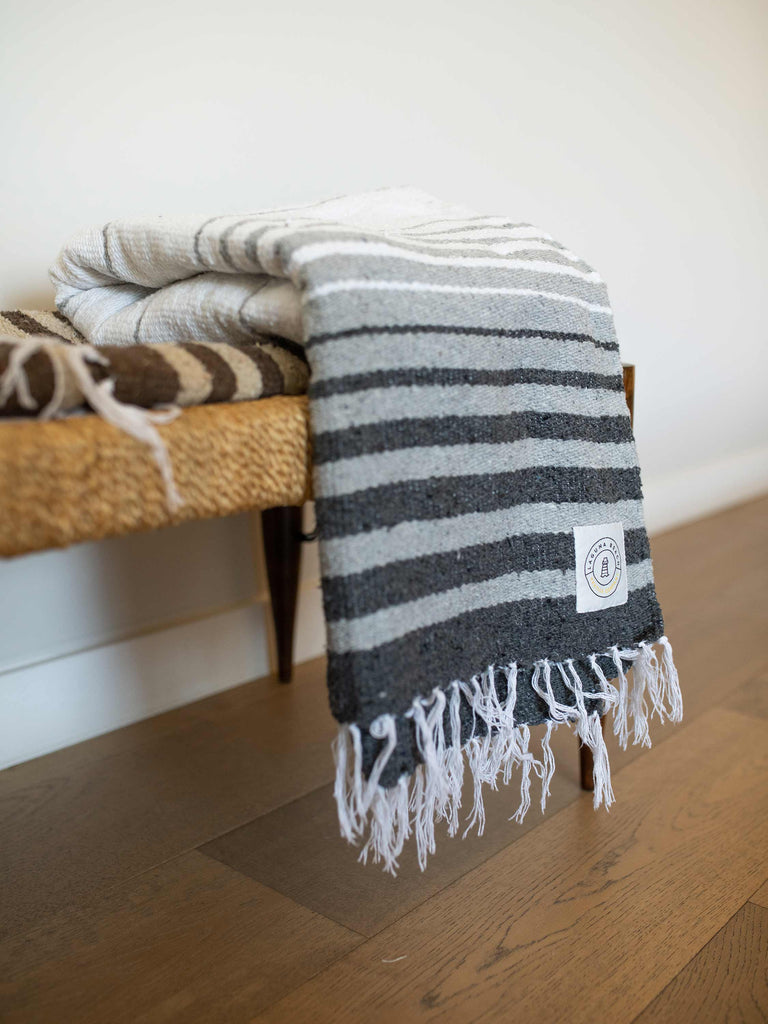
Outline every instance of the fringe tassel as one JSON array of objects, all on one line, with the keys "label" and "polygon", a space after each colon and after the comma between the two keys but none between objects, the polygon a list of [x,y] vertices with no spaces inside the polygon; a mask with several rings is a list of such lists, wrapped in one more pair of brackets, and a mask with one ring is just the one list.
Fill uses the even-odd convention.
[{"label": "fringe tassel", "polygon": [[[609,761],[598,711],[588,709],[587,701],[601,701],[605,712],[613,712],[614,732],[625,749],[631,720],[634,743],[650,747],[649,717],[679,722],[683,712],[682,698],[669,640],[663,635],[657,642],[659,650],[643,640],[636,648],[611,650],[588,658],[596,687],[587,691],[573,661],[557,662],[544,659],[534,665],[530,685],[547,705],[548,715],[539,760],[530,751],[530,727],[515,722],[518,665],[492,666],[466,683],[455,680],[447,690],[435,688],[428,698],[416,698],[408,712],[422,761],[411,776],[402,775],[394,787],[381,787],[380,778],[397,744],[396,716],[385,714],[371,722],[370,733],[383,744],[367,780],[363,776],[362,737],[357,724],[342,725],[333,746],[336,769],[335,792],[341,835],[354,845],[368,832],[359,857],[364,864],[370,858],[394,875],[406,841],[414,834],[419,866],[424,871],[429,855],[435,852],[435,823],[445,819],[451,837],[458,833],[465,758],[473,777],[474,799],[463,836],[474,828],[481,836],[485,823],[483,785],[496,789],[500,777],[506,786],[515,767],[520,769],[520,804],[511,819],[522,822],[530,806],[532,775],[541,779],[541,809],[544,813],[556,764],[550,743],[552,730],[563,724],[573,728],[582,743],[591,749],[594,763],[594,806],[610,807],[614,800]],[[558,700],[551,682],[555,671],[573,697],[572,705]],[[461,703],[472,711],[472,729],[462,745]],[[618,687],[608,680],[598,659],[608,659],[617,671]],[[499,675],[507,682],[504,701],[499,698],[497,682]],[[632,687],[626,672],[632,668]]]},{"label": "fringe tassel", "polygon": [[27,410],[36,411],[37,405],[31,393],[25,366],[30,357],[40,351],[48,355],[52,369],[54,385],[50,401],[38,414],[39,419],[48,420],[75,409],[84,401],[102,418],[149,447],[162,476],[169,510],[175,513],[184,503],[175,485],[171,460],[165,444],[156,427],[171,421],[179,415],[181,409],[150,410],[118,401],[114,396],[114,383],[109,377],[99,382],[93,379],[88,364],[110,365],[108,359],[88,344],[66,345],[42,336],[31,336],[22,340],[12,339],[14,344],[6,369],[0,378],[0,405],[4,405],[14,392],[20,405]]}]

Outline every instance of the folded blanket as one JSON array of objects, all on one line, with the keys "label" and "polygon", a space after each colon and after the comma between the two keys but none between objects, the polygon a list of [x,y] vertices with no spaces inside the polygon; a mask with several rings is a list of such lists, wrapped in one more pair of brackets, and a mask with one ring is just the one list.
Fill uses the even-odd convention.
[{"label": "folded blanket", "polygon": [[[595,805],[613,800],[600,716],[610,708],[619,739],[649,745],[648,717],[682,718],[679,686],[655,593],[636,452],[624,397],[617,341],[605,284],[586,263],[536,227],[443,204],[414,190],[396,189],[287,210],[195,220],[114,221],[69,243],[53,269],[58,309],[95,345],[190,341],[245,342],[263,333],[303,347],[309,364],[316,504],[328,644],[328,682],[333,713],[338,720],[336,796],[342,833],[393,872],[407,837],[414,833],[420,865],[435,848],[435,822],[444,819],[451,835],[458,831],[465,756],[475,783],[469,826],[483,827],[483,787],[520,769],[522,799],[514,817],[521,819],[529,806],[532,775],[540,777],[543,807],[555,765],[549,743],[552,728],[570,724],[595,757]],[[544,725],[540,753],[531,749],[531,726]]]},{"label": "folded blanket", "polygon": [[0,310],[0,415],[16,416],[32,413],[48,418],[88,405],[94,397],[94,386],[108,380],[115,402],[149,408],[161,405],[187,406],[211,403],[251,400],[276,394],[300,394],[306,392],[309,372],[302,347],[278,338],[260,334],[240,342],[200,342],[192,340],[161,344],[101,345],[96,352],[61,313],[32,310]]}]

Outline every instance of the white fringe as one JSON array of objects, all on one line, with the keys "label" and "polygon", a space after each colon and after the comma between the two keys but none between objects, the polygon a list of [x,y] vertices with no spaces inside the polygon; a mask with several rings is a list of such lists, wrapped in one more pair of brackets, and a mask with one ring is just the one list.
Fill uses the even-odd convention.
[{"label": "white fringe", "polygon": [[[485,823],[483,784],[496,790],[500,776],[506,786],[515,767],[521,768],[520,804],[512,818],[521,823],[531,804],[531,774],[541,779],[541,811],[545,810],[555,766],[550,741],[552,730],[562,724],[572,727],[582,743],[593,751],[594,806],[609,808],[614,801],[609,761],[598,711],[588,712],[586,700],[601,700],[605,712],[612,710],[615,734],[626,749],[631,721],[634,743],[650,747],[649,718],[679,722],[683,714],[682,697],[669,639],[660,637],[657,651],[645,640],[635,648],[611,650],[589,658],[593,687],[587,690],[572,660],[558,662],[544,659],[534,665],[531,686],[547,704],[548,716],[539,759],[530,752],[530,727],[515,722],[518,665],[491,666],[467,683],[456,681],[446,690],[436,687],[428,698],[416,698],[408,712],[422,761],[411,775],[403,775],[393,787],[380,786],[380,779],[397,743],[396,716],[385,713],[371,723],[370,734],[384,742],[367,780],[363,776],[362,737],[356,724],[342,725],[333,746],[336,769],[335,794],[342,837],[355,844],[368,832],[359,857],[364,864],[370,858],[394,875],[406,840],[414,834],[419,867],[424,870],[429,855],[435,852],[435,824],[445,819],[450,836],[458,834],[465,756],[474,784],[474,801],[463,836],[474,828],[481,836]],[[551,684],[555,671],[574,698],[572,705],[557,700]],[[462,744],[460,711],[463,700],[473,714],[470,736]],[[618,688],[609,681],[599,663],[600,657],[610,660],[617,671]],[[496,686],[499,672],[505,677],[507,694],[502,703]]]},{"label": "white fringe", "polygon": [[109,366],[105,356],[88,344],[65,345],[45,336],[32,336],[22,339],[8,339],[15,342],[6,369],[0,378],[0,404],[4,404],[15,391],[20,406],[31,411],[37,408],[30,390],[25,364],[38,351],[45,351],[51,362],[54,384],[51,400],[39,413],[38,419],[48,420],[73,409],[84,399],[97,414],[132,437],[148,446],[160,470],[170,511],[174,512],[184,504],[175,484],[170,456],[156,425],[168,423],[179,415],[180,409],[150,410],[118,401],[114,396],[114,383],[109,377],[96,383],[88,367],[88,362]]}]

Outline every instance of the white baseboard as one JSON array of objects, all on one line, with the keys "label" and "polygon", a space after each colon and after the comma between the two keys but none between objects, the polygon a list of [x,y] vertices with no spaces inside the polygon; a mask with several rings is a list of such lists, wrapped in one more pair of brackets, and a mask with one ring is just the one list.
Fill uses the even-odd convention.
[{"label": "white baseboard", "polygon": [[768,492],[768,445],[759,447],[719,460],[672,474],[644,479],[645,511],[646,523],[650,533],[657,533],[706,516],[759,496]]},{"label": "white baseboard", "polygon": [[[5,768],[269,674],[270,666],[265,603],[257,603],[16,669],[0,674],[0,768]],[[324,647],[324,626],[319,585],[304,584],[299,593],[295,650],[296,663],[318,655]]]}]

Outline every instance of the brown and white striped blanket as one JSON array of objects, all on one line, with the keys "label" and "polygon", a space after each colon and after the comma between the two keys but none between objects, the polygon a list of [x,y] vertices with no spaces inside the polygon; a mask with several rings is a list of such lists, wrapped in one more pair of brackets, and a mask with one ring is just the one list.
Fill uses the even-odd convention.
[{"label": "brown and white striped blanket", "polygon": [[301,394],[307,390],[308,368],[302,347],[288,339],[260,334],[235,342],[197,340],[151,344],[101,345],[96,353],[60,311],[0,310],[0,415],[59,415],[88,405],[89,387],[82,388],[80,368],[84,368],[95,385],[110,379],[115,401],[149,409],[166,406],[186,407],[199,404],[248,400],[279,394]]}]

